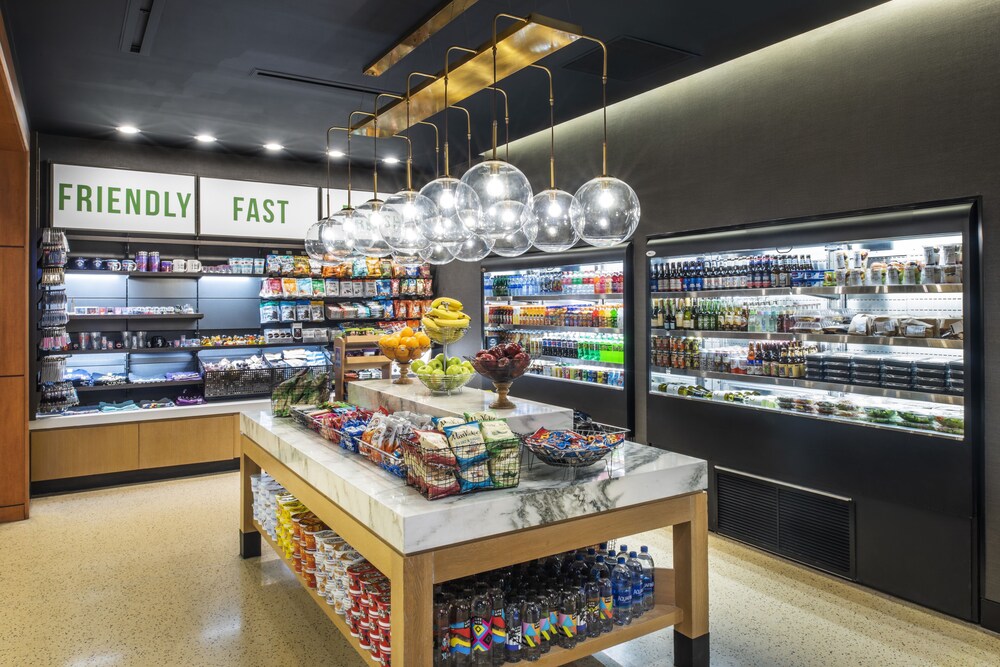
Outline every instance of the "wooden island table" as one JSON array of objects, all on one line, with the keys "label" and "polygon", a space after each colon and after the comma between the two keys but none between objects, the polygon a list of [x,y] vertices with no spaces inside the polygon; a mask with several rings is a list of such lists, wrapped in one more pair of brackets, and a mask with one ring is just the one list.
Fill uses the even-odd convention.
[{"label": "wooden island table", "polygon": [[[268,411],[242,414],[240,550],[244,559],[260,555],[262,530],[253,520],[251,476],[264,469],[391,580],[392,663],[397,667],[425,667],[433,663],[433,586],[454,579],[667,526],[673,526],[673,568],[656,568],[655,607],[631,624],[581,642],[571,649],[554,647],[535,664],[561,665],[642,635],[673,626],[675,665],[708,665],[708,616],[706,462],[628,441],[605,461],[584,469],[570,482],[563,469],[549,467],[537,461],[523,465],[519,487],[428,501],[415,490],[358,455],[337,447],[294,421],[272,417]],[[360,654],[359,664],[377,664],[350,634],[343,619],[313,591],[308,592]]]}]

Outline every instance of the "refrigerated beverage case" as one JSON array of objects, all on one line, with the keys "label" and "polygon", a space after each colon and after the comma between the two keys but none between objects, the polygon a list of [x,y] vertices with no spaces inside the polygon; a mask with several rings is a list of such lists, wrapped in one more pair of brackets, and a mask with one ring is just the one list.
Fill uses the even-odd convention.
[{"label": "refrigerated beverage case", "polygon": [[633,618],[638,618],[644,613],[644,577],[642,565],[638,559],[636,551],[631,551],[625,565],[632,571],[632,600],[631,611]]},{"label": "refrigerated beverage case", "polygon": [[470,607],[471,651],[471,659],[470,664],[474,667],[493,667],[492,655],[492,603],[490,597],[484,590],[480,590],[473,596]]},{"label": "refrigerated beverage case", "polygon": [[521,656],[524,660],[531,662],[539,660],[541,654],[540,649],[540,629],[541,608],[536,598],[530,596],[524,603],[521,615],[521,639],[522,643]]},{"label": "refrigerated beverage case", "polygon": [[648,546],[641,546],[640,552],[637,558],[642,566],[644,581],[644,585],[643,604],[644,610],[648,611],[652,609],[654,605],[654,562],[649,552]]},{"label": "refrigerated beverage case", "polygon": [[611,581],[613,596],[613,620],[615,625],[630,625],[632,620],[632,573],[626,565],[627,559],[623,556],[618,556],[617,563],[611,573]]},{"label": "refrigerated beverage case", "polygon": [[468,600],[463,597],[458,597],[452,601],[450,611],[450,626],[449,635],[451,650],[452,664],[456,667],[466,667],[470,666],[471,646],[471,630],[470,605]]},{"label": "refrigerated beverage case", "polygon": [[578,639],[578,591],[574,588],[566,588],[562,592],[558,615],[558,627],[557,632],[560,646],[568,649],[576,646]]}]

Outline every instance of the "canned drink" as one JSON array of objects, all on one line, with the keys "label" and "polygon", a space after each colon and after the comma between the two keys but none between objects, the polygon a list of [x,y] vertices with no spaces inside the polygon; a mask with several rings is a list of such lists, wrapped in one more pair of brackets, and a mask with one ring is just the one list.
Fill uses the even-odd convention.
[{"label": "canned drink", "polygon": [[157,251],[152,251],[148,253],[148,271],[153,272],[159,272],[160,268],[160,253]]},{"label": "canned drink", "polygon": [[140,272],[146,272],[148,269],[148,253],[145,251],[138,251],[135,258],[136,264],[136,270]]}]

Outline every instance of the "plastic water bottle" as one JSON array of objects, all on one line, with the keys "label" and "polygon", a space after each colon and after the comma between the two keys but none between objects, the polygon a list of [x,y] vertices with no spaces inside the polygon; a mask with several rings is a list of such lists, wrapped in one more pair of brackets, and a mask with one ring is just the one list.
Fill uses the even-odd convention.
[{"label": "plastic water bottle", "polygon": [[435,630],[435,647],[433,665],[451,665],[450,652],[450,618],[449,614],[450,596],[437,592],[434,606]]},{"label": "plastic water bottle", "polygon": [[575,593],[577,602],[577,636],[578,642],[586,639],[589,634],[589,620],[587,612],[587,600],[585,588],[586,577],[581,577],[574,582],[573,589]]},{"label": "plastic water bottle", "polygon": [[636,551],[631,551],[625,565],[632,571],[632,604],[631,609],[633,618],[637,618],[643,614],[644,610],[644,575],[642,565],[638,559]]},{"label": "plastic water bottle", "polygon": [[488,591],[491,604],[492,659],[492,663],[494,667],[501,665],[505,662],[505,648],[507,636],[504,597],[501,589],[495,581]]},{"label": "plastic water bottle", "polygon": [[570,649],[576,646],[578,639],[578,608],[577,589],[573,587],[566,587],[562,592],[558,615],[558,629],[559,645],[566,649]]},{"label": "plastic water bottle", "polygon": [[585,560],[584,554],[577,553],[574,560],[570,565],[568,574],[571,579],[573,579],[584,576],[590,569]]},{"label": "plastic water bottle", "polygon": [[599,573],[592,573],[589,581],[585,584],[584,589],[586,600],[586,613],[588,632],[588,636],[592,637],[596,637],[603,633],[603,629],[600,620],[600,604],[601,592],[600,581],[601,577]]},{"label": "plastic water bottle", "polygon": [[595,574],[595,579],[598,583],[600,596],[599,601],[599,621],[598,626],[602,634],[612,631],[614,623],[614,603],[613,588],[610,576],[603,576],[600,574]]},{"label": "plastic water bottle", "polygon": [[539,630],[541,611],[537,598],[529,597],[524,604],[521,616],[521,634],[522,646],[521,653],[523,659],[530,662],[538,661],[540,657]]},{"label": "plastic water bottle", "polygon": [[470,610],[471,645],[471,667],[492,667],[492,602],[483,585],[482,589],[476,591],[471,601]]},{"label": "plastic water bottle", "polygon": [[596,561],[597,553],[595,548],[592,547],[587,549],[587,552],[585,558],[588,568],[592,568]]},{"label": "plastic water bottle", "polygon": [[507,625],[506,642],[504,654],[507,663],[516,663],[521,661],[522,637],[522,614],[523,600],[510,600],[505,609],[505,618]]},{"label": "plastic water bottle", "polygon": [[537,641],[540,653],[544,654],[549,652],[553,644],[556,640],[556,634],[557,628],[552,620],[553,616],[553,610],[558,606],[558,599],[551,596],[545,589],[539,589],[536,594],[540,612],[538,624],[539,624],[539,632]]},{"label": "plastic water bottle", "polygon": [[602,578],[610,578],[610,570],[607,564],[606,564],[604,556],[597,556],[595,562],[590,571],[591,577],[597,572]]},{"label": "plastic water bottle", "polygon": [[641,546],[641,550],[638,559],[643,568],[644,582],[644,597],[643,602],[645,610],[651,610],[654,605],[654,570],[655,566],[652,557],[650,556],[648,546]]},{"label": "plastic water bottle", "polygon": [[613,620],[616,625],[630,625],[632,620],[632,572],[627,566],[625,557],[619,556],[617,562],[611,573],[611,581],[614,601],[613,608]]},{"label": "plastic water bottle", "polygon": [[470,607],[469,600],[461,596],[452,601],[450,612],[450,627],[449,636],[451,649],[450,649],[452,664],[456,667],[466,667],[470,664],[471,642]]}]

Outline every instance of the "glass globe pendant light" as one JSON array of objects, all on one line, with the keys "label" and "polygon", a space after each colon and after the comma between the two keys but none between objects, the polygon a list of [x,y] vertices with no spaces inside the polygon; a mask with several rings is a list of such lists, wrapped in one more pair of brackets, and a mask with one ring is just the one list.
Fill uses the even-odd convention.
[{"label": "glass globe pendant light", "polygon": [[505,257],[516,257],[522,255],[532,247],[532,238],[537,235],[537,222],[530,208],[525,208],[523,214],[524,224],[521,228],[496,240],[492,250],[494,254]]},{"label": "glass globe pendant light", "polygon": [[494,247],[495,241],[482,236],[473,234],[468,238],[457,246],[453,251],[455,258],[461,261],[474,262],[480,261],[486,257]]},{"label": "glass globe pendant light", "polygon": [[[385,207],[385,203],[378,197],[378,157],[377,150],[378,128],[378,117],[376,113],[371,115],[373,119],[373,126],[375,130],[373,137],[373,197],[356,208],[365,216],[364,222],[355,223],[354,244],[355,249],[360,256],[388,257],[392,251],[382,236],[382,227],[396,214]],[[378,97],[376,97],[376,112],[378,107]]]},{"label": "glass globe pendant light", "polygon": [[[351,167],[350,132],[347,128],[330,127],[327,131],[327,202],[328,217],[320,221],[316,234],[318,243],[317,248],[321,246],[323,250],[323,260],[328,261],[341,261],[356,254],[354,241],[357,228],[365,223],[366,217],[364,213],[358,211],[351,206]],[[330,212],[330,193],[329,138],[331,130],[342,130],[347,132],[347,167],[348,175],[347,204],[342,210],[335,213]]]},{"label": "glass globe pendant light", "polygon": [[442,265],[447,264],[456,259],[451,249],[459,244],[451,246],[441,243],[433,243],[424,250],[419,253],[419,257],[424,261],[433,265]]},{"label": "glass globe pendant light", "polygon": [[572,248],[579,240],[578,226],[582,225],[583,209],[575,196],[556,188],[554,144],[555,135],[554,126],[554,96],[551,70],[542,66],[533,66],[547,72],[549,83],[550,131],[550,181],[549,188],[535,195],[532,200],[531,210],[535,223],[528,235],[533,245],[543,252],[561,252]]},{"label": "glass globe pendant light", "polygon": [[[439,216],[439,211],[433,201],[412,188],[412,144],[407,138],[408,148],[406,163],[406,188],[386,198],[383,209],[394,213],[390,216],[386,216],[381,227],[382,237],[393,253],[393,258],[415,258],[432,243],[421,231],[421,222]],[[406,99],[407,116],[406,127],[410,128],[409,115],[409,107],[410,101],[408,92]]]}]

